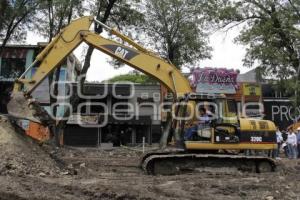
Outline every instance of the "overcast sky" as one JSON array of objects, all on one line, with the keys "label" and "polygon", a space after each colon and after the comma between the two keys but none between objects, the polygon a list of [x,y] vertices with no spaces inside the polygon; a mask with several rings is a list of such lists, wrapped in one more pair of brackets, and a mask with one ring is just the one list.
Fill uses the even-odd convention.
[{"label": "overcast sky", "polygon": [[[199,67],[212,67],[234,69],[239,69],[241,73],[251,70],[243,66],[242,60],[245,54],[245,47],[233,43],[233,38],[238,35],[238,30],[236,29],[227,33],[221,32],[217,32],[210,36],[210,44],[213,48],[212,57],[211,59],[201,61]],[[125,74],[132,70],[132,68],[128,66],[125,66],[117,70],[110,66],[108,62],[109,56],[106,55],[96,50],[95,50],[92,57],[91,62],[91,66],[88,72],[87,77],[88,80],[91,81],[95,80],[100,81],[108,79],[116,75]],[[27,40],[26,43],[35,45],[38,42],[42,42],[46,41],[46,40],[32,32],[28,32]],[[83,45],[81,45],[73,52],[81,62],[84,58],[82,53]]]}]

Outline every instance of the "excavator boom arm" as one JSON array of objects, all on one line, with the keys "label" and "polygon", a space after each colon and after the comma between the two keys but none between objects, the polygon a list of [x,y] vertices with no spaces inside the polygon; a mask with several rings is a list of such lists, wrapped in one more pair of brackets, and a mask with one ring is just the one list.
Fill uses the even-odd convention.
[{"label": "excavator boom arm", "polygon": [[62,61],[78,46],[83,42],[87,43],[89,45],[94,47],[104,53],[150,76],[155,78],[166,86],[172,92],[177,96],[181,96],[192,91],[188,81],[176,67],[157,56],[147,51],[127,37],[112,29],[112,33],[120,37],[134,47],[136,47],[136,49],[105,38],[89,30],[90,25],[93,21],[93,17],[84,17],[74,21],[69,25],[63,29],[61,33],[36,57],[40,61],[40,65],[33,76],[30,80],[19,79],[18,82],[23,84],[26,89],[26,94],[30,95],[35,88],[47,77],[47,75],[57,68]]}]

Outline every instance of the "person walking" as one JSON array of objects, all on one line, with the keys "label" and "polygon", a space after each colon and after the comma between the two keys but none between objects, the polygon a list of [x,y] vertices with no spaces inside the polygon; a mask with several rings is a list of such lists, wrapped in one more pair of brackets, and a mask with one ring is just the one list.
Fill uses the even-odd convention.
[{"label": "person walking", "polygon": [[298,127],[297,130],[297,142],[298,154],[298,158],[300,158],[300,127]]},{"label": "person walking", "polygon": [[297,157],[297,137],[294,132],[290,129],[288,133],[287,144],[289,152],[289,158],[292,159],[296,159]]}]

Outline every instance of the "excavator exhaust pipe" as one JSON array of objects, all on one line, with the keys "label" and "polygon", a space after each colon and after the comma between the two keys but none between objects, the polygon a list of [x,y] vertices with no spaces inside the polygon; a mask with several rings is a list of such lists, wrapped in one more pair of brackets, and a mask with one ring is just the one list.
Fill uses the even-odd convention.
[{"label": "excavator exhaust pipe", "polygon": [[8,114],[12,117],[18,119],[24,119],[32,121],[38,123],[46,125],[52,124],[53,120],[45,109],[38,104],[34,99],[25,97],[23,92],[13,92],[13,93],[9,102],[7,105]]}]

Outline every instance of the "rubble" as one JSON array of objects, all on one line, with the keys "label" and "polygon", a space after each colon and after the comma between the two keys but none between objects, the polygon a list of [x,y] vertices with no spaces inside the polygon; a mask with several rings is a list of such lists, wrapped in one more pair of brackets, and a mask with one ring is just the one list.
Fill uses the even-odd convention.
[{"label": "rubble", "polygon": [[[142,199],[147,200],[156,199],[160,200],[171,199],[196,199],[213,200],[257,199],[265,200],[284,199],[300,199],[300,173],[299,168],[300,162],[283,158],[278,162],[282,166],[277,172],[261,174],[251,173],[239,173],[231,171],[225,173],[219,172],[204,172],[200,170],[198,173],[185,174],[173,176],[148,176],[139,167],[141,153],[138,149],[114,148],[110,150],[103,150],[96,148],[78,148],[66,147],[54,149],[47,145],[42,147],[22,135],[22,131],[17,135],[15,128],[9,123],[2,119],[0,123],[0,199],[64,199],[68,200],[79,199]],[[60,167],[63,162],[65,167]]]},{"label": "rubble", "polygon": [[48,153],[47,153],[35,142],[26,137],[22,130],[16,126],[13,126],[8,120],[1,116],[2,119],[0,123],[0,173],[1,175],[10,174],[10,175],[17,174],[19,175],[24,174],[26,175],[31,174],[38,174],[41,172],[49,172],[49,174],[55,174],[55,172],[60,170],[56,162],[52,159]]},{"label": "rubble", "polygon": [[82,163],[78,166],[81,168],[85,168],[86,167],[85,163]]},{"label": "rubble", "polygon": [[45,177],[47,175],[45,173],[41,172],[39,174],[40,177]]}]

